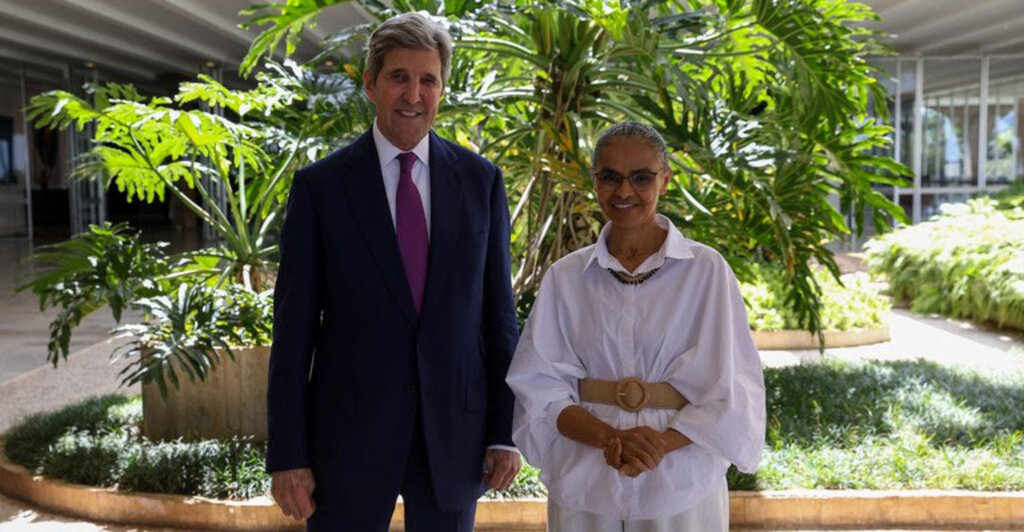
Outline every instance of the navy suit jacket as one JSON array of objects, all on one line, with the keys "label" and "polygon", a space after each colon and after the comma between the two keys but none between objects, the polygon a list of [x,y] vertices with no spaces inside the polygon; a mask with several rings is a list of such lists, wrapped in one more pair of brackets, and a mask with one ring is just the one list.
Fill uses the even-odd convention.
[{"label": "navy suit jacket", "polygon": [[431,215],[428,272],[421,316],[417,317],[404,272],[372,133],[368,132],[352,144],[295,173],[281,237],[281,259],[275,291],[274,328],[268,392],[268,471],[312,467],[320,499],[358,501],[361,495],[398,493],[418,409],[421,413],[435,495],[441,508],[461,508],[483,494],[482,461],[487,445],[511,445],[511,421],[514,398],[504,381],[518,336],[510,281],[509,214],[501,171],[479,155],[430,133]]}]

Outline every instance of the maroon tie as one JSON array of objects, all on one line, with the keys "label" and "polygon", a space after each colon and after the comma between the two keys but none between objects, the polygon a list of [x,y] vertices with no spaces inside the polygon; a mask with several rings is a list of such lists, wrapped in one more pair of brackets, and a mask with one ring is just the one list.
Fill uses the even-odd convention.
[{"label": "maroon tie", "polygon": [[427,269],[428,239],[425,216],[419,192],[412,180],[411,172],[413,165],[417,158],[414,153],[406,152],[398,155],[400,163],[400,174],[396,197],[396,228],[401,256],[417,314],[421,311]]}]

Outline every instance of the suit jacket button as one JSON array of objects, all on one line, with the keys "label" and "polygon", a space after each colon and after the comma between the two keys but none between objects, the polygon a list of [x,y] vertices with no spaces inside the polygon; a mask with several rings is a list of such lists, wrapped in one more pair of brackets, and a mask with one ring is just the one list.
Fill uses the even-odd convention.
[{"label": "suit jacket button", "polygon": [[407,385],[406,388],[406,393],[411,396],[416,394],[416,386],[414,385]]}]

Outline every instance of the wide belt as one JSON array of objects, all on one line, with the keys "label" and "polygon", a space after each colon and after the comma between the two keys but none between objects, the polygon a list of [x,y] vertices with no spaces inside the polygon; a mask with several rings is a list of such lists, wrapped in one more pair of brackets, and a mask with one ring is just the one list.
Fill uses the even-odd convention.
[{"label": "wide belt", "polygon": [[647,382],[635,377],[628,377],[623,379],[615,381],[585,378],[579,380],[580,401],[617,406],[632,413],[645,408],[679,410],[689,403],[673,386],[665,382]]}]

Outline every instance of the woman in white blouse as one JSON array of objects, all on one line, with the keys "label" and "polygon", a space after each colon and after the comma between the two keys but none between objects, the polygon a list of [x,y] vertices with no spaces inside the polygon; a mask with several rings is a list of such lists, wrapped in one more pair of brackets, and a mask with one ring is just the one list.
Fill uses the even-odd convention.
[{"label": "woman in white blouse", "polygon": [[665,193],[670,175],[665,142],[653,128],[639,123],[618,123],[607,130],[597,142],[592,166],[596,196],[608,221],[596,244],[574,252],[552,265],[545,276],[506,379],[518,398],[512,437],[528,461],[541,469],[541,479],[549,489],[548,530],[562,532],[728,531],[728,496],[725,474],[730,462],[746,473],[756,470],[764,443],[765,411],[762,371],[736,280],[721,256],[709,247],[683,237],[667,218],[656,213],[658,197]]}]

